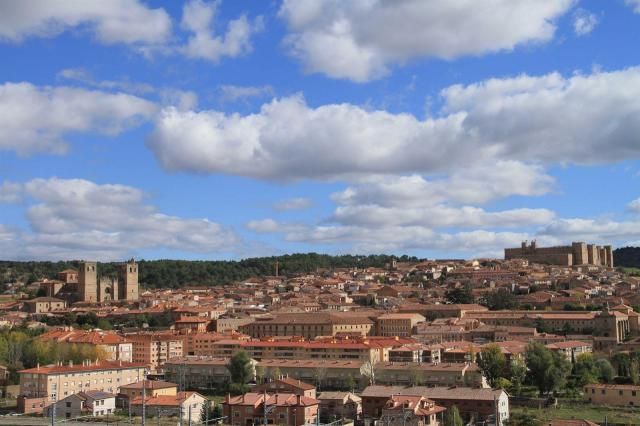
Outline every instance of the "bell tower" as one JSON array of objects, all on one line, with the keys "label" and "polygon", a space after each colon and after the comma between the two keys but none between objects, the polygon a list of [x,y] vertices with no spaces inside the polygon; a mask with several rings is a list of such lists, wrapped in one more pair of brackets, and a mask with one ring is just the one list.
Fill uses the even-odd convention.
[{"label": "bell tower", "polygon": [[134,301],[138,300],[139,295],[138,272],[138,265],[133,258],[119,266],[118,289],[118,299],[121,300]]},{"label": "bell tower", "polygon": [[83,262],[80,263],[78,275],[78,293],[80,301],[95,303],[99,302],[98,297],[97,268],[97,262]]}]

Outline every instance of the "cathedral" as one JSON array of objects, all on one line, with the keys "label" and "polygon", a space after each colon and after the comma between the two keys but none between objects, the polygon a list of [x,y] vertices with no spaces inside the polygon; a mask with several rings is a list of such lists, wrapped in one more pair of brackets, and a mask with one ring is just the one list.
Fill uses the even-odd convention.
[{"label": "cathedral", "polygon": [[98,276],[97,262],[80,262],[78,271],[71,269],[58,273],[58,280],[43,281],[40,285],[45,289],[47,296],[63,299],[70,303],[76,302],[99,303],[113,301],[137,301],[139,296],[138,264],[133,259],[118,265],[117,277]]}]

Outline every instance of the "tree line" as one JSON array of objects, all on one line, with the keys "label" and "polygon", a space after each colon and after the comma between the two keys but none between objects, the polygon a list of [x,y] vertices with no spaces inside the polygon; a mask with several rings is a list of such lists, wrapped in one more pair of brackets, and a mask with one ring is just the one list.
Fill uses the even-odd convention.
[{"label": "tree line", "polygon": [[[314,253],[305,253],[279,256],[252,258],[235,261],[144,260],[139,260],[139,281],[144,288],[177,288],[190,285],[199,286],[213,286],[246,279],[256,276],[267,276],[274,275],[277,261],[280,275],[316,272],[318,269],[383,267],[393,260],[418,262],[419,258],[406,256],[374,255],[363,256],[353,255],[342,255],[336,256]],[[77,269],[80,261],[62,261],[58,262],[34,261],[23,262],[13,261],[0,261],[0,278],[2,283],[22,282],[29,283],[45,278],[54,279],[58,272],[69,268]],[[117,261],[108,263],[99,263],[98,270],[100,275],[116,277],[117,272]]]}]

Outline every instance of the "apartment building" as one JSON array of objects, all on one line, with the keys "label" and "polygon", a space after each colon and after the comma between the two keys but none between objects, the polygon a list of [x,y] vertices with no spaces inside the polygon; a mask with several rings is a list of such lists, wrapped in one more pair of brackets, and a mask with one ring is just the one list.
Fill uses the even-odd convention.
[{"label": "apartment building", "polygon": [[75,330],[69,327],[50,331],[39,336],[39,339],[43,341],[54,341],[60,343],[95,346],[99,352],[105,355],[105,359],[113,361],[120,360],[126,362],[132,362],[132,343],[121,336],[113,332],[98,330]]},{"label": "apartment building", "polygon": [[334,336],[341,333],[368,335],[374,331],[374,323],[368,314],[340,313],[340,314],[316,312],[317,313],[293,313],[269,315],[257,317],[254,322],[240,326],[238,330],[255,338],[274,336],[300,336],[310,339],[320,336]]},{"label": "apartment building", "polygon": [[363,415],[366,425],[371,425],[376,420],[381,418],[387,401],[394,395],[418,396],[427,398],[433,401],[438,405],[448,409],[455,405],[463,418],[467,420],[474,419],[478,421],[485,420],[491,417],[498,417],[498,424],[503,425],[510,415],[508,395],[502,390],[495,390],[487,388],[451,387],[429,387],[419,386],[411,387],[374,385],[366,387],[361,395]]},{"label": "apartment building", "polygon": [[232,425],[243,426],[253,424],[261,424],[266,420],[270,424],[283,424],[297,426],[315,424],[317,420],[319,401],[313,398],[287,393],[277,393],[271,394],[266,393],[248,393],[234,397],[228,397],[222,402],[223,408],[223,415],[227,417],[227,422]]},{"label": "apartment building", "polygon": [[126,336],[127,340],[132,343],[133,354],[132,359],[134,363],[141,363],[148,366],[151,370],[156,371],[161,370],[168,359],[183,356],[183,342],[182,337],[172,334],[151,333],[149,334],[138,334]]},{"label": "apartment building", "polygon": [[23,413],[41,413],[45,407],[51,403],[70,395],[91,390],[97,390],[110,393],[118,393],[120,386],[142,380],[146,366],[138,363],[130,363],[119,361],[87,361],[79,365],[70,364],[59,364],[47,366],[38,366],[34,368],[19,371],[20,379],[20,395],[17,408]]},{"label": "apartment building", "polygon": [[[186,389],[193,388],[203,388],[210,389],[229,382],[230,378],[230,374],[227,368],[229,358],[194,356],[185,356],[171,359],[165,363],[165,376],[166,380],[176,383],[182,384]],[[256,362],[252,360],[253,372],[255,378],[255,368]]]},{"label": "apartment building", "polygon": [[163,395],[176,395],[178,386],[177,384],[160,380],[142,380],[130,384],[122,385],[120,388],[119,393],[125,396],[129,399],[132,399],[136,397],[142,396],[144,390],[145,396],[152,397]]},{"label": "apartment building", "polygon": [[378,316],[376,320],[377,335],[381,336],[392,337],[396,336],[405,337],[410,337],[413,333],[414,327],[419,323],[426,321],[425,317],[416,313],[389,313]]}]

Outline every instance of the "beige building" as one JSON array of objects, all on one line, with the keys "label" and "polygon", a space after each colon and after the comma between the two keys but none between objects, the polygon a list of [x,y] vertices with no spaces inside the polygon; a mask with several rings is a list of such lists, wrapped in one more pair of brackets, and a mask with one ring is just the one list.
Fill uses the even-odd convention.
[{"label": "beige building", "polygon": [[133,362],[146,365],[152,370],[158,370],[162,368],[167,360],[171,358],[180,357],[183,355],[183,342],[182,337],[171,334],[165,334],[155,333],[153,334],[140,334],[130,335],[126,337],[128,341],[132,343],[133,357],[132,355]]},{"label": "beige building", "polygon": [[119,393],[126,396],[130,400],[136,397],[141,397],[143,393],[143,386],[144,388],[144,392],[147,397],[154,397],[162,395],[176,395],[178,385],[174,383],[158,380],[142,380],[129,384],[121,385]]},{"label": "beige building", "polygon": [[582,242],[574,242],[569,246],[537,247],[536,242],[532,241],[528,246],[526,241],[522,243],[520,248],[505,248],[505,259],[524,259],[534,263],[540,263],[566,266],[579,265],[589,265],[604,266],[609,268],[613,268],[613,251],[611,245],[599,246]]},{"label": "beige building", "polygon": [[[187,421],[188,419],[199,420],[204,405],[207,400],[204,396],[196,392],[180,392],[174,395],[161,395],[150,397],[146,397],[144,401],[146,414],[150,416],[154,416],[158,417],[158,415],[165,417],[172,416],[181,416],[183,421]],[[143,408],[143,401],[142,397],[137,397],[131,401],[131,408],[134,415],[141,416]]]},{"label": "beige building", "polygon": [[66,302],[63,300],[51,297],[39,297],[34,299],[26,301],[25,306],[26,311],[31,313],[40,314],[61,311],[66,309]]},{"label": "beige building", "polygon": [[590,403],[599,405],[622,406],[640,406],[640,386],[636,385],[624,385],[602,384],[589,384],[584,387],[584,393],[585,397]]},{"label": "beige building", "polygon": [[275,336],[301,336],[310,339],[320,336],[333,336],[340,333],[345,333],[367,335],[371,334],[374,323],[367,315],[348,313],[332,314],[334,313],[293,313],[270,315],[255,318],[254,322],[239,327],[239,331],[256,338]]},{"label": "beige building", "polygon": [[42,412],[43,408],[58,400],[83,391],[97,390],[116,394],[121,386],[142,380],[145,366],[140,364],[115,361],[104,361],[96,362],[88,361],[78,365],[69,364],[65,365],[60,364],[48,366],[43,366],[19,371],[20,379],[20,396],[18,404],[20,410],[25,413],[36,412]]},{"label": "beige building", "polygon": [[425,317],[416,313],[388,313],[380,316],[376,319],[377,331],[377,335],[381,336],[392,337],[396,336],[405,337],[410,337],[413,333],[414,327],[419,323],[426,321]]}]

